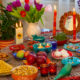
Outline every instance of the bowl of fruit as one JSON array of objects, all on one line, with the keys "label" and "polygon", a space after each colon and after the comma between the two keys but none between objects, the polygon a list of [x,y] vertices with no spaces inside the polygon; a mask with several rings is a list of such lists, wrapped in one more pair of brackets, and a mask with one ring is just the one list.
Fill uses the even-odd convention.
[{"label": "bowl of fruit", "polygon": [[35,80],[37,78],[38,74],[38,68],[34,66],[28,65],[23,65],[16,67],[11,70],[12,74],[12,78],[15,80]]}]

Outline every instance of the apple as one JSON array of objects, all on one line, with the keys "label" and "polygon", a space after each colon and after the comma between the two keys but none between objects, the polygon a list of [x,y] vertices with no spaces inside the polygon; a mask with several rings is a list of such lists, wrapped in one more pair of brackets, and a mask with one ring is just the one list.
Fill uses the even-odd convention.
[{"label": "apple", "polygon": [[27,57],[30,53],[30,51],[27,51],[24,53],[24,57],[27,58]]},{"label": "apple", "polygon": [[36,62],[37,60],[37,65],[40,66],[42,64],[46,63],[46,58],[43,56],[37,56]]},{"label": "apple", "polygon": [[41,51],[37,53],[37,56],[45,56],[47,59],[47,53],[42,51]]},{"label": "apple", "polygon": [[25,51],[23,50],[21,50],[17,52],[16,57],[21,59],[25,57],[24,56]]},{"label": "apple", "polygon": [[36,61],[36,55],[34,54],[30,54],[26,57],[29,64],[34,64]]}]

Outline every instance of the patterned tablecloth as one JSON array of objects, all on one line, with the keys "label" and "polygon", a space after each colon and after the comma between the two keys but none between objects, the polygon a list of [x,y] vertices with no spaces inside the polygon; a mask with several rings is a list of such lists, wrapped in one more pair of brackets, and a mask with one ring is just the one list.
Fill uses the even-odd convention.
[{"label": "patterned tablecloth", "polygon": [[[15,67],[20,65],[24,63],[22,61],[18,61],[15,59],[13,57],[10,53],[12,52],[9,50],[9,46],[1,50],[1,52],[7,52],[5,53],[10,54],[10,60],[7,62]],[[80,76],[80,65],[79,65],[75,67],[73,67],[70,77],[73,76]],[[51,57],[51,53],[49,53],[48,56],[53,62],[56,62],[58,67],[57,68],[57,73],[60,71],[63,66],[61,63],[61,60],[55,60]],[[54,75],[52,76],[49,75],[48,77],[41,77],[40,74],[39,74],[37,79],[35,80],[53,80],[55,76]],[[14,80],[10,77],[12,76],[2,76],[4,77],[0,77],[0,80]],[[24,43],[22,43],[26,46],[25,50],[28,50],[27,43],[29,41],[24,41]],[[66,80],[80,80],[80,78],[76,79],[63,79]],[[63,48],[63,46],[58,46],[59,49]],[[74,56],[76,56],[76,54],[77,53],[73,52]],[[48,36],[48,34],[45,34],[45,36]],[[50,32],[49,36],[51,34]],[[43,34],[42,33],[42,35],[43,35]]]}]

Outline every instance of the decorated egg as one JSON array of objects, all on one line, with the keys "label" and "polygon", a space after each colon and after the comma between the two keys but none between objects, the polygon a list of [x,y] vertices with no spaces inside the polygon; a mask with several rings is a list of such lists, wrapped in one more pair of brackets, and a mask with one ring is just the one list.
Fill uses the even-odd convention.
[{"label": "decorated egg", "polygon": [[24,56],[25,51],[23,50],[21,50],[17,52],[16,57],[21,59],[25,57]]}]

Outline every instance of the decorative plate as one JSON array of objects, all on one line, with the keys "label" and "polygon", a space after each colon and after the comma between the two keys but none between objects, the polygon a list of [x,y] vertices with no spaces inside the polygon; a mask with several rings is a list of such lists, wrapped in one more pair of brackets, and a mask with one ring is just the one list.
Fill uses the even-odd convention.
[{"label": "decorative plate", "polygon": [[73,65],[71,66],[78,66],[76,65],[80,64],[80,59],[76,57],[69,57],[65,58],[60,62],[65,65],[65,64],[70,63]]},{"label": "decorative plate", "polygon": [[5,53],[0,53],[0,60],[7,61],[10,59],[10,55],[9,55]]},{"label": "decorative plate", "polygon": [[22,44],[18,45],[13,45],[9,47],[11,49],[9,50],[15,51],[22,50],[26,47]]},{"label": "decorative plate", "polygon": [[68,43],[70,44],[65,44],[64,47],[64,49],[71,51],[75,51],[80,48],[80,46],[77,42],[77,44]]},{"label": "decorative plate", "polygon": [[[58,57],[60,56],[55,56],[55,51],[52,52],[52,57],[55,59],[61,59],[66,58],[62,56]],[[66,50],[69,55],[69,57],[72,57],[73,56],[72,52]],[[62,49],[59,49],[60,52]],[[64,52],[64,54],[65,54],[65,53]]]}]

